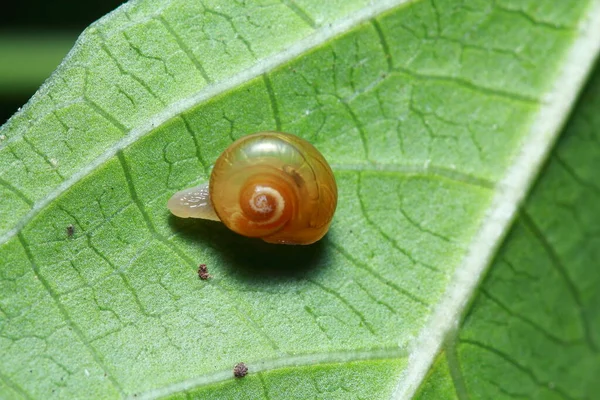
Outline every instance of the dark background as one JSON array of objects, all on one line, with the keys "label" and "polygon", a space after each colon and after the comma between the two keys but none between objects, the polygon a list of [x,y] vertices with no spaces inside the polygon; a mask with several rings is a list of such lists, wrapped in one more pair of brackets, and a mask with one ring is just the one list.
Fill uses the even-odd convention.
[{"label": "dark background", "polygon": [[[50,47],[54,53],[50,58],[45,54],[44,69],[33,79],[25,84],[21,82],[14,86],[0,86],[0,126],[22,106],[27,102],[37,89],[52,72],[69,50],[69,43],[73,43],[82,31],[93,22],[122,4],[123,0],[82,1],[78,0],[23,0],[10,3],[10,10],[7,6],[0,14],[0,38],[8,42],[13,41],[17,47],[21,38],[26,38],[30,41],[39,40],[42,46],[53,37],[58,36],[63,38],[60,45]],[[0,47],[0,63],[13,63],[24,62],[9,55],[7,51]],[[23,58],[28,60],[35,59],[35,52]],[[10,76],[5,76],[4,81],[10,81]]]}]

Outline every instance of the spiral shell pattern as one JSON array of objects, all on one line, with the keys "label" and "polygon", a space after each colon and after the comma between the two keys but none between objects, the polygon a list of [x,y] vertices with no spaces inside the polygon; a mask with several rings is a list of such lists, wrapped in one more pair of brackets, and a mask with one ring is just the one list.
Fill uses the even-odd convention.
[{"label": "spiral shell pattern", "polygon": [[323,157],[312,144],[294,135],[277,132],[262,132],[238,139],[218,158],[212,172],[209,187],[212,204],[217,215],[228,228],[244,236],[261,238],[269,243],[310,244],[322,238],[328,230],[337,202],[337,186],[331,169]]}]

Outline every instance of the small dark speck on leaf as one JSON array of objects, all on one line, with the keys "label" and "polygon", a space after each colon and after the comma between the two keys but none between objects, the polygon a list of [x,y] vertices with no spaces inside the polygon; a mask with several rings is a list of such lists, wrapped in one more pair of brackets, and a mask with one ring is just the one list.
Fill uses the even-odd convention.
[{"label": "small dark speck on leaf", "polygon": [[75,230],[74,226],[71,224],[69,224],[66,229],[67,235],[69,237],[73,237]]},{"label": "small dark speck on leaf", "polygon": [[201,280],[206,280],[212,277],[208,272],[208,270],[206,264],[200,264],[198,270],[198,275]]},{"label": "small dark speck on leaf", "polygon": [[246,365],[242,362],[241,362],[237,364],[236,364],[233,371],[235,377],[238,378],[242,378],[246,376],[248,372],[248,369]]}]

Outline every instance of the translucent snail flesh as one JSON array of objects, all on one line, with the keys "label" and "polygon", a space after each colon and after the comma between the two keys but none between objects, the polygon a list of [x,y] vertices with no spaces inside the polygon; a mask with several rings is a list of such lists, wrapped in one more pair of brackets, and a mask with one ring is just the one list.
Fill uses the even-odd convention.
[{"label": "translucent snail flesh", "polygon": [[322,238],[329,228],[337,203],[337,188],[334,176],[327,162],[315,147],[305,140],[291,134],[276,132],[262,132],[240,138],[228,147],[217,160],[212,171],[209,184],[205,184],[178,192],[168,202],[168,207],[175,216],[186,218],[200,218],[221,221],[230,229],[244,236],[260,238],[269,243],[302,244],[311,244]]}]

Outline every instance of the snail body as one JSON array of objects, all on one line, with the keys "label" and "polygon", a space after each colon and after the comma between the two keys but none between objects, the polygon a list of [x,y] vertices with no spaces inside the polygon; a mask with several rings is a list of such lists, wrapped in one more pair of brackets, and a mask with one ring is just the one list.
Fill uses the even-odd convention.
[{"label": "snail body", "polygon": [[331,169],[324,158],[312,144],[294,135],[277,132],[262,132],[240,138],[229,146],[217,160],[212,171],[209,183],[178,192],[168,201],[168,207],[175,216],[220,220],[230,229],[244,236],[260,238],[268,243],[311,244],[322,238],[329,228],[337,203],[337,186]]}]

